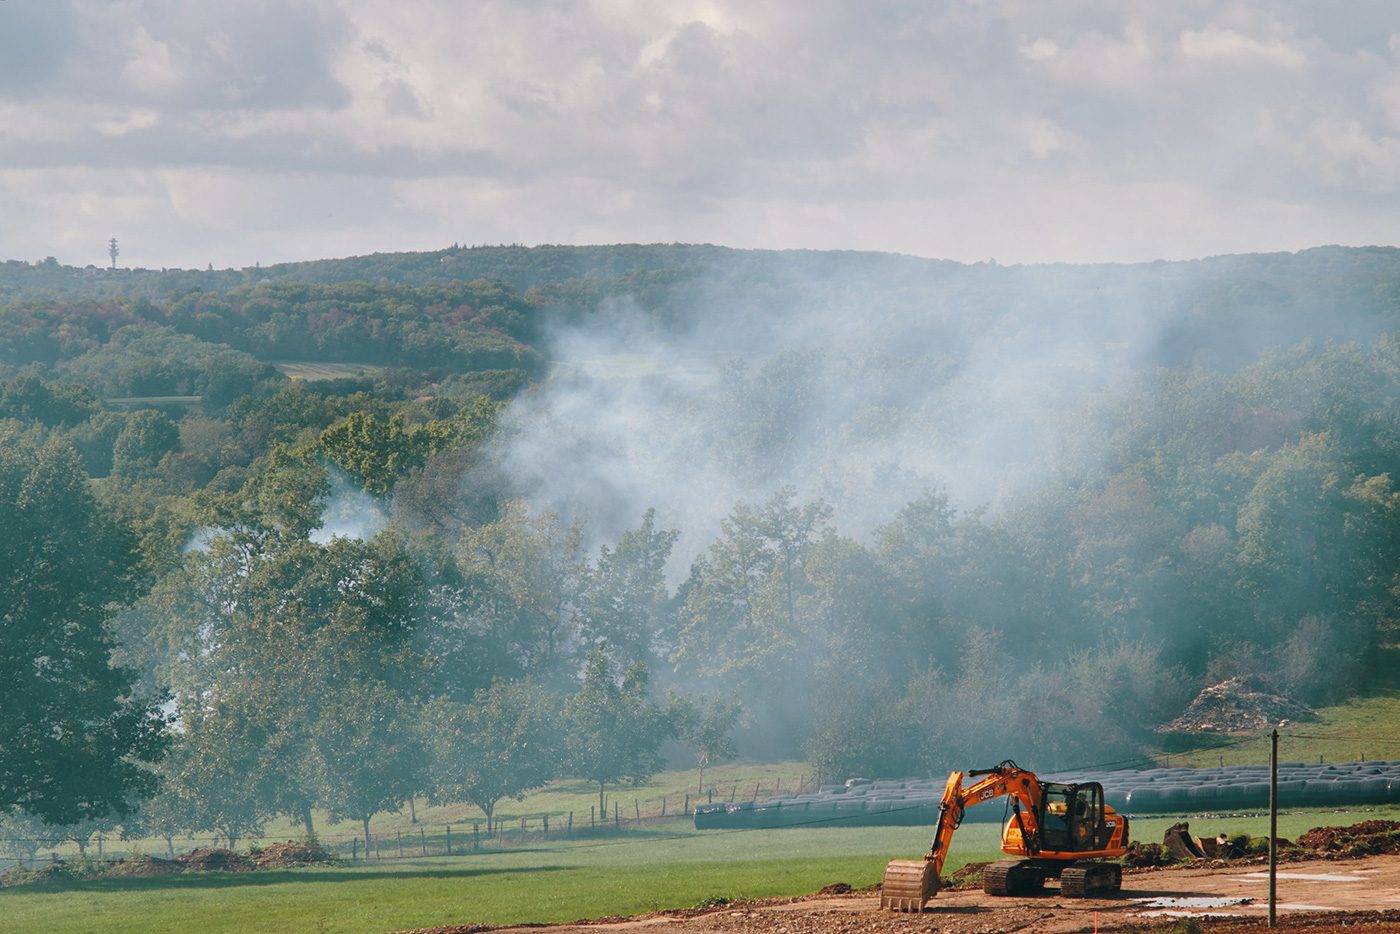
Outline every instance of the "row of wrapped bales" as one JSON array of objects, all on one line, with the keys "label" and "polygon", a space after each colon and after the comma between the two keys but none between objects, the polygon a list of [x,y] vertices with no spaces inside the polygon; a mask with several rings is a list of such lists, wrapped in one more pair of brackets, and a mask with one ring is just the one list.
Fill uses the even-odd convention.
[{"label": "row of wrapped bales", "polygon": [[[933,823],[944,780],[863,781],[847,785],[826,785],[808,794],[776,797],[760,802],[698,804],[693,818],[698,829],[810,826],[866,826],[925,825]],[[1104,787],[1107,802],[1128,814],[1179,813],[1267,808],[1269,791],[1268,766],[1232,766],[1206,769],[1174,768],[1072,772],[1044,776],[1047,780],[1067,782],[1099,781]],[[1324,765],[1281,763],[1279,771],[1279,802],[1281,807],[1335,806],[1400,803],[1400,761],[1369,761]],[[966,820],[1001,820],[1006,809],[996,803],[967,809]]]},{"label": "row of wrapped bales", "polygon": [[[1268,807],[1269,769],[1265,764],[1201,769],[1173,768],[1077,773],[1049,776],[1053,780],[1102,782],[1108,802],[1127,813],[1176,813]],[[1358,804],[1400,803],[1400,762],[1374,760],[1361,762],[1330,764],[1281,763],[1279,770],[1279,803],[1281,807],[1339,806]]]}]

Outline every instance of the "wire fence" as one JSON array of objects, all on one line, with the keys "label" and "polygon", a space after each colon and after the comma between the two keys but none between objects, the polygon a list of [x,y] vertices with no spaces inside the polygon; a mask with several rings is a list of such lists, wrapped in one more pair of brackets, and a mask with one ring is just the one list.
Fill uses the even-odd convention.
[{"label": "wire fence", "polygon": [[[801,775],[797,781],[738,779],[707,786],[703,792],[677,792],[643,798],[604,792],[604,809],[592,803],[586,812],[580,809],[538,810],[462,820],[414,822],[408,830],[318,832],[314,841],[334,855],[355,862],[492,852],[565,838],[610,836],[692,817],[696,804],[764,799],[787,793],[802,793],[816,788],[816,776]],[[98,831],[81,848],[71,837],[49,836],[34,837],[0,836],[0,847],[13,855],[0,858],[0,870],[17,865],[27,868],[66,860],[76,855],[108,861],[147,855],[170,859],[204,848],[230,847],[228,835],[213,833],[127,838]],[[289,840],[289,835],[259,833],[238,835],[232,843],[256,848]]]},{"label": "wire fence", "polygon": [[[640,841],[630,832],[692,817],[696,804],[763,799],[789,793],[801,794],[818,786],[817,776],[803,776],[785,789],[780,778],[765,787],[761,779],[728,781],[697,794],[682,792],[625,800],[615,794],[605,797],[604,809],[540,811],[503,815],[489,822],[485,818],[447,822],[420,822],[406,830],[318,833],[315,841],[336,857],[359,863],[490,853],[558,840],[582,840],[575,847],[634,845]],[[140,856],[167,857],[230,844],[227,836],[218,834],[180,834],[169,838],[149,837],[133,840],[96,833],[81,854],[107,861]],[[0,836],[0,846],[12,855],[0,858],[0,869],[18,866],[33,868],[72,858],[76,844],[68,838]],[[1055,771],[1060,774],[1155,764],[1186,757],[1194,757],[1257,742],[1259,737],[1251,736],[1184,751],[1109,760]],[[1358,740],[1362,738],[1339,734],[1288,733],[1280,736],[1281,742]],[[233,841],[255,848],[288,840],[288,835],[248,834]],[[787,824],[784,828],[830,825],[848,819],[837,814]],[[705,831],[709,837],[771,829],[762,827],[735,827]],[[1400,741],[1366,739],[1367,746],[1400,747]],[[891,813],[926,808],[926,803],[891,809]],[[1359,744],[1356,761],[1366,761],[1366,753]]]}]

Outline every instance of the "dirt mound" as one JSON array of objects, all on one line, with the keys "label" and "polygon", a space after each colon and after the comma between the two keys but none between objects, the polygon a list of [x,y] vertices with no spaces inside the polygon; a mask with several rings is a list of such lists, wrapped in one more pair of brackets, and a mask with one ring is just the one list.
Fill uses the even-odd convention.
[{"label": "dirt mound", "polygon": [[177,860],[186,871],[222,871],[235,872],[250,871],[256,868],[252,860],[248,857],[225,848],[199,848],[179,856]]},{"label": "dirt mound", "polygon": [[161,876],[182,872],[184,867],[177,861],[148,856],[132,856],[110,863],[99,872],[98,876],[104,878],[136,878]]},{"label": "dirt mound", "polygon": [[1247,678],[1235,677],[1203,689],[1182,715],[1158,730],[1165,733],[1199,733],[1244,734],[1276,726],[1286,722],[1313,718],[1313,710],[1280,694],[1270,693]]},{"label": "dirt mound", "polygon": [[329,851],[318,845],[292,841],[274,843],[250,853],[250,857],[256,869],[276,869],[315,865],[323,865],[335,862],[334,858]]},{"label": "dirt mound", "polygon": [[1311,829],[1300,836],[1297,842],[1301,846],[1324,854],[1348,857],[1384,854],[1400,854],[1400,821],[1374,819],[1360,822],[1346,827],[1320,827]]},{"label": "dirt mound", "polygon": [[828,884],[817,891],[816,895],[826,895],[824,896],[849,894],[854,890],[850,884],[842,882]]}]

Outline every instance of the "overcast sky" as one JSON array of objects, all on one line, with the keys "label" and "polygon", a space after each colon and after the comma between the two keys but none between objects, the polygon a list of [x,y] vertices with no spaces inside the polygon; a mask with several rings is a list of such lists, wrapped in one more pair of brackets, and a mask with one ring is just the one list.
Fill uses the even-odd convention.
[{"label": "overcast sky", "polygon": [[485,0],[5,0],[0,3],[0,257],[103,263],[106,238],[120,237],[125,265],[226,266],[466,243],[705,241],[740,246],[880,249],[973,261],[1134,260],[1400,240],[1400,4],[1389,2],[860,2],[725,0]]}]

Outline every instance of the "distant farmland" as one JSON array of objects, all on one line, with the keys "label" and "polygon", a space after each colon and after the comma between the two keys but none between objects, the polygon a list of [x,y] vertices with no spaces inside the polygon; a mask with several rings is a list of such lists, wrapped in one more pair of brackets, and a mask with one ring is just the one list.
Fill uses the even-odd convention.
[{"label": "distant farmland", "polygon": [[278,370],[290,378],[311,381],[350,378],[359,378],[375,376],[384,371],[386,367],[370,364],[348,363],[333,363],[285,361],[272,363]]}]

